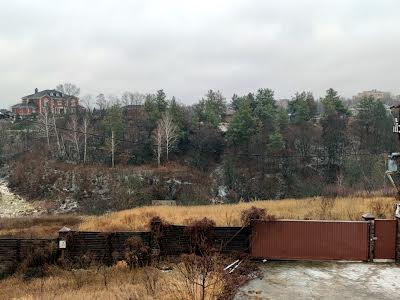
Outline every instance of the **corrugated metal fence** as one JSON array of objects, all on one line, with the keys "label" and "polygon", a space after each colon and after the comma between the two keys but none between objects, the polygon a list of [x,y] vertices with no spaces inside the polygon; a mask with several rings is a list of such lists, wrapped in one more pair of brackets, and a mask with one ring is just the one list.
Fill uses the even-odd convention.
[{"label": "corrugated metal fence", "polygon": [[375,238],[376,236],[374,259],[395,259],[396,255],[396,246],[397,224],[397,220],[385,219],[375,219]]},{"label": "corrugated metal fence", "polygon": [[315,221],[280,220],[276,221],[262,221],[254,222],[252,227],[251,256],[258,258],[290,260],[358,260],[367,261],[369,248],[369,223],[363,221],[357,222],[335,221]]}]

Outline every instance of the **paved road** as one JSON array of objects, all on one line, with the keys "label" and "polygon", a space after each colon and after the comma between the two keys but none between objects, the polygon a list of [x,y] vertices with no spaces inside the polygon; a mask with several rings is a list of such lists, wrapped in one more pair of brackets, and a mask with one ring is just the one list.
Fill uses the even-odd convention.
[{"label": "paved road", "polygon": [[236,296],[234,300],[277,299],[338,299],[342,300],[347,299],[379,299],[383,300],[388,299],[400,299],[400,266],[395,264],[361,263],[316,262],[267,262],[260,267],[264,276],[260,279],[254,279],[242,288]]}]

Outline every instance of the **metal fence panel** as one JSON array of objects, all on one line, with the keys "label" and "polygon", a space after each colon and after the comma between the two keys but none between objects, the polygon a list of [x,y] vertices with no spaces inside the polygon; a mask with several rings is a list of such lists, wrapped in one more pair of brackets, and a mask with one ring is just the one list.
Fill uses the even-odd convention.
[{"label": "metal fence panel", "polygon": [[276,221],[259,221],[254,223],[252,229],[252,244],[251,252],[252,256],[256,258],[298,260],[360,260],[364,261],[368,260],[368,238],[369,226],[368,222],[325,221],[316,221],[278,220]]},{"label": "metal fence panel", "polygon": [[376,219],[375,222],[375,237],[377,238],[375,244],[375,253],[374,258],[379,259],[395,259],[396,253],[396,244],[397,224],[397,220],[390,220]]}]

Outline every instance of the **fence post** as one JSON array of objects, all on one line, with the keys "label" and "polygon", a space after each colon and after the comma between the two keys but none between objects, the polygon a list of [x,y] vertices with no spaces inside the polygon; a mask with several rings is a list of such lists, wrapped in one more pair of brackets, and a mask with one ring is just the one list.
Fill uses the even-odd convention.
[{"label": "fence post", "polygon": [[22,260],[21,253],[21,239],[17,239],[17,244],[16,242],[17,247],[16,252],[16,261],[18,265]]},{"label": "fence post", "polygon": [[396,203],[396,208],[395,215],[397,222],[396,240],[396,254],[395,258],[398,263],[400,262],[400,203]]},{"label": "fence post", "polygon": [[150,226],[150,244],[151,252],[153,257],[157,257],[162,254],[161,253],[160,241],[162,232],[163,230],[163,225],[160,219],[155,219],[151,221]]},{"label": "fence post", "polygon": [[369,250],[368,261],[372,262],[374,258],[375,250],[375,218],[372,214],[368,213],[366,213],[362,215],[362,217],[364,220],[369,222],[369,234],[368,238],[369,242]]},{"label": "fence post", "polygon": [[61,253],[61,261],[64,261],[65,257],[65,252],[67,251],[67,247],[71,247],[71,245],[67,245],[67,237],[68,235],[71,231],[71,229],[65,226],[61,228],[58,233],[59,233],[58,244],[57,246]]}]

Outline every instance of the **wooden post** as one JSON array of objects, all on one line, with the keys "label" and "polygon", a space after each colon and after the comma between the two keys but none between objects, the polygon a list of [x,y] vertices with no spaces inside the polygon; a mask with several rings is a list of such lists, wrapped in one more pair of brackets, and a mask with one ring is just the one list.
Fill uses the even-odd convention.
[{"label": "wooden post", "polygon": [[369,237],[368,235],[369,242],[369,254],[368,261],[371,262],[373,261],[375,254],[375,239],[376,241],[375,234],[375,218],[372,214],[368,213],[366,213],[362,215],[362,217],[364,220],[369,222]]},{"label": "wooden post", "polygon": [[17,239],[17,243],[16,258],[17,264],[18,264],[22,261],[21,252],[21,239]]},{"label": "wooden post", "polygon": [[60,251],[60,255],[61,261],[64,261],[65,256],[65,252],[68,250],[66,249],[72,245],[70,245],[67,244],[67,236],[71,231],[71,229],[65,226],[59,230],[58,247],[58,248]]}]

